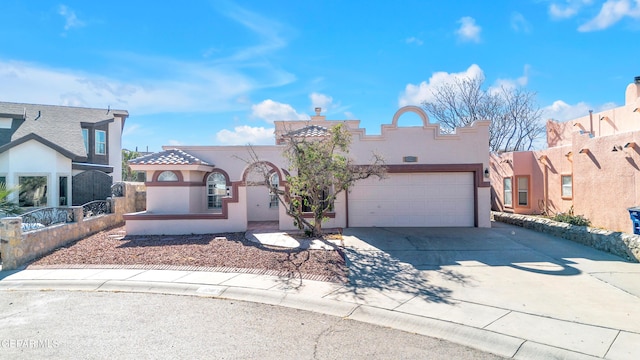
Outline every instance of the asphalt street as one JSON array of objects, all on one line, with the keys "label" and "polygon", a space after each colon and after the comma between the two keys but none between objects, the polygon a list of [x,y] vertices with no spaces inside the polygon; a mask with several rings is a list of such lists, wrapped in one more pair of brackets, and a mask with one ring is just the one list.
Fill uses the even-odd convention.
[{"label": "asphalt street", "polygon": [[289,308],[263,304],[203,297],[115,292],[20,291],[2,291],[0,295],[0,359],[37,359],[42,358],[65,359],[78,358],[87,359],[200,358],[223,359],[499,359],[499,357],[442,340],[338,317]]}]

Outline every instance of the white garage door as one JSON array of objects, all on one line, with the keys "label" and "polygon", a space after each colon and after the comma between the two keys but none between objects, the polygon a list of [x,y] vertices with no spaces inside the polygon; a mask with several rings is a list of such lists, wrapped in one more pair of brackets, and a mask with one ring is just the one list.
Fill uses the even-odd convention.
[{"label": "white garage door", "polygon": [[373,179],[368,179],[357,182],[348,195],[349,209],[349,227],[474,227],[474,188],[473,173],[468,173],[431,173],[387,174],[388,178],[383,180]]}]

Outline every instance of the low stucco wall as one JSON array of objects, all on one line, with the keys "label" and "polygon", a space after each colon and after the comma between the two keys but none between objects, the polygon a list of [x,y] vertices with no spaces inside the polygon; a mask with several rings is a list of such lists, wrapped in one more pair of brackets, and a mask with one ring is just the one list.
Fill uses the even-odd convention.
[{"label": "low stucco wall", "polygon": [[640,262],[640,236],[632,234],[574,225],[555,221],[541,217],[514,214],[498,212],[492,212],[493,220],[541,232],[573,241],[592,247],[596,249],[608,252],[634,262]]}]

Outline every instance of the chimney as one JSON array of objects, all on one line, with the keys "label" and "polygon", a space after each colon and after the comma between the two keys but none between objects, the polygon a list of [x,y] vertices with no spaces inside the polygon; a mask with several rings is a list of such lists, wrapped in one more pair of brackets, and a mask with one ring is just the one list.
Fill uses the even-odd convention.
[{"label": "chimney", "polygon": [[315,110],[315,116],[312,116],[311,119],[313,121],[325,121],[325,116],[323,116],[321,115],[322,109],[321,107],[315,107],[314,112]]}]

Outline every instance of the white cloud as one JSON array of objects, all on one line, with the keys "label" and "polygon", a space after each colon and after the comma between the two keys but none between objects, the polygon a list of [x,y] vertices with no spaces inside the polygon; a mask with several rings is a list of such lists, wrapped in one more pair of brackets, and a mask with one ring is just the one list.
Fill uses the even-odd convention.
[{"label": "white cloud", "polygon": [[244,145],[248,144],[257,145],[266,145],[274,143],[274,128],[252,127],[245,125],[234,127],[234,131],[223,129],[216,134],[217,143],[224,145]]},{"label": "white cloud", "polygon": [[129,122],[126,122],[125,126],[123,129],[122,136],[125,137],[134,135],[138,133],[139,133],[142,128],[143,127],[139,124],[129,124]]},{"label": "white cloud", "polygon": [[267,99],[258,104],[252,105],[252,117],[259,118],[269,122],[280,120],[303,120],[310,119],[308,115],[299,113],[290,105],[277,102],[270,99]]},{"label": "white cloud", "polygon": [[565,4],[552,3],[549,7],[549,12],[550,16],[554,19],[565,19],[570,18],[576,15],[580,11],[583,6],[592,4],[592,0],[566,0]]},{"label": "white cloud", "polygon": [[527,33],[531,32],[531,26],[529,22],[527,20],[522,14],[518,12],[514,12],[511,16],[510,21],[512,29],[517,32],[522,32]]},{"label": "white cloud", "polygon": [[595,113],[614,108],[618,106],[614,103],[606,103],[595,107],[585,102],[581,102],[571,105],[561,100],[557,100],[550,105],[542,108],[542,119],[553,119],[557,121],[566,121],[589,115],[589,110],[593,110]]},{"label": "white cloud", "polygon": [[93,107],[106,107],[126,109],[138,115],[166,112],[221,112],[248,106],[238,101],[255,89],[279,85],[290,80],[286,74],[273,73],[274,79],[257,79],[225,66],[218,67],[206,64],[181,62],[164,59],[145,58],[147,59],[128,59],[127,63],[136,66],[144,62],[148,67],[170,69],[165,72],[162,79],[150,78],[125,81],[96,74],[64,69],[49,68],[36,64],[12,61],[0,61],[0,98],[7,101]]},{"label": "white cloud", "polygon": [[480,37],[481,27],[477,25],[475,19],[467,16],[462,18],[457,22],[461,24],[456,33],[461,41],[480,42]]},{"label": "white cloud", "polygon": [[579,27],[577,31],[585,32],[596,31],[605,29],[613,25],[618,22],[623,18],[627,16],[636,19],[640,19],[640,0],[630,1],[632,0],[607,0],[602,6],[597,16]]},{"label": "white cloud", "polygon": [[235,61],[240,61],[255,58],[285,47],[288,43],[280,33],[290,33],[294,31],[287,28],[282,24],[271,19],[245,9],[238,6],[230,2],[215,2],[215,6],[219,7],[222,13],[250,30],[255,34],[260,37],[261,41],[259,44],[248,47],[236,53],[228,60]]},{"label": "white cloud", "polygon": [[[295,80],[295,76],[273,65],[269,58],[271,53],[287,45],[285,40],[279,36],[284,26],[240,8],[230,3],[219,2],[215,6],[226,6],[223,13],[257,35],[258,40],[256,44],[248,46],[229,56],[189,62],[167,58],[108,51],[109,63],[117,64],[114,68],[128,69],[132,73],[146,74],[136,78],[126,77],[98,70],[94,73],[75,69],[49,67],[40,64],[0,59],[0,99],[7,101],[98,107],[108,107],[129,110],[131,114],[140,115],[170,112],[221,112],[245,109],[251,104],[248,100],[254,90],[285,85]],[[67,20],[66,29],[84,25],[71,9],[63,5],[58,10]]]},{"label": "white cloud", "polygon": [[172,139],[168,140],[168,145],[171,146],[179,146],[184,145],[181,141]]},{"label": "white cloud", "polygon": [[432,90],[445,84],[452,83],[459,79],[480,77],[481,78],[485,78],[482,69],[477,65],[473,63],[467,70],[458,73],[436,72],[430,77],[428,81],[424,81],[417,85],[411,84],[407,84],[404,93],[400,95],[398,103],[400,107],[410,105],[420,105],[424,100],[429,101],[433,100],[433,95]]},{"label": "white cloud", "polygon": [[489,92],[494,92],[498,91],[502,88],[509,89],[513,89],[526,86],[528,83],[529,77],[530,65],[526,64],[523,70],[523,75],[515,79],[501,78],[496,80],[494,84],[489,88]]},{"label": "white cloud", "polygon": [[322,108],[323,111],[327,111],[333,108],[334,107],[333,102],[333,98],[330,96],[323,94],[314,92],[309,95],[309,97],[311,101],[311,108],[314,109],[318,107]]},{"label": "white cloud", "polygon": [[408,44],[415,44],[419,46],[423,45],[423,40],[420,39],[416,37],[410,37],[405,40],[405,42]]},{"label": "white cloud", "polygon": [[357,117],[351,112],[348,111],[344,113],[346,119],[349,120],[357,120]]},{"label": "white cloud", "polygon": [[66,5],[60,5],[58,8],[58,14],[64,17],[65,21],[64,30],[69,30],[75,28],[81,27],[86,24],[78,18],[73,10],[69,9]]}]

